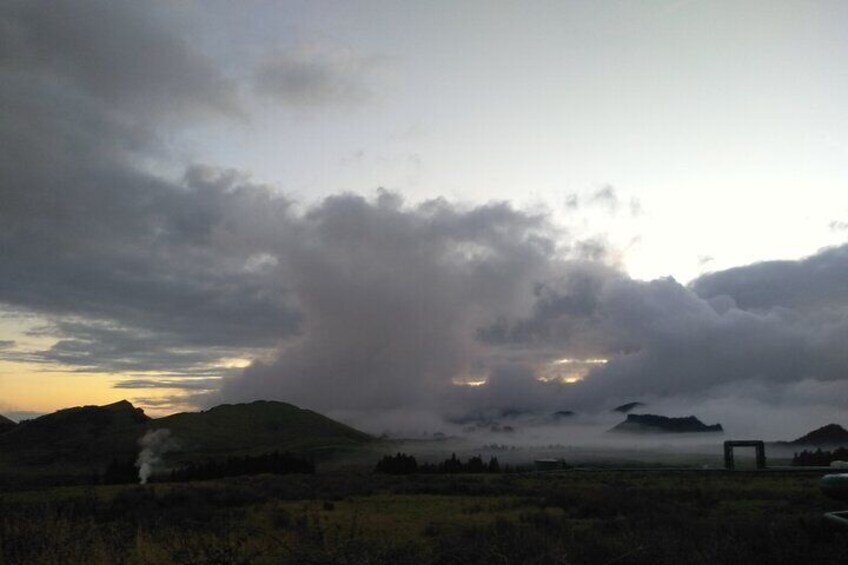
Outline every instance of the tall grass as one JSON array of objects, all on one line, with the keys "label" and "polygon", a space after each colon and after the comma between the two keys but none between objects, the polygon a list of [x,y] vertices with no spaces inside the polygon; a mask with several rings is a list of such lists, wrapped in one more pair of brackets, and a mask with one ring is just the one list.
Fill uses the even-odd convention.
[{"label": "tall grass", "polygon": [[844,563],[848,550],[848,536],[827,526],[820,515],[836,507],[818,493],[817,477],[788,475],[695,475],[564,472],[551,474],[386,476],[361,473],[248,477],[196,483],[70,488],[0,494],[0,564],[57,563],[396,563],[467,564],[512,563],[589,564]]}]

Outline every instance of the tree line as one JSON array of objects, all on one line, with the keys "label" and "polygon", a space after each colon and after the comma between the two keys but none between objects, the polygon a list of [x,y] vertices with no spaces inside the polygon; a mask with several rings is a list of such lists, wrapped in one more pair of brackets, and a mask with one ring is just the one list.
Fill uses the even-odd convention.
[{"label": "tree line", "polygon": [[496,457],[492,457],[485,463],[481,456],[473,456],[465,463],[453,453],[450,458],[438,463],[427,463],[419,464],[414,456],[399,452],[394,455],[386,455],[376,463],[375,472],[380,473],[400,475],[405,474],[447,474],[470,473],[497,473],[510,470],[508,465],[502,468]]},{"label": "tree line", "polygon": [[[219,460],[208,460],[204,462],[193,462],[165,473],[156,474],[150,479],[154,482],[178,482],[214,479],[245,475],[266,474],[315,474],[315,466],[312,461],[287,452],[274,451],[270,453],[254,456],[233,456]],[[107,484],[121,484],[138,482],[139,478],[138,473],[139,469],[135,462],[113,459],[102,475],[101,482]]]},{"label": "tree line", "polygon": [[798,466],[830,466],[833,461],[848,461],[848,448],[839,447],[832,451],[823,451],[820,447],[814,451],[809,451],[805,450],[799,453],[796,452],[793,457],[792,464]]},{"label": "tree line", "polygon": [[192,463],[171,471],[169,476],[171,481],[185,481],[213,479],[245,475],[268,474],[315,474],[315,466],[312,461],[296,456],[288,452],[281,453],[277,451],[255,456],[229,457],[224,460],[211,460],[201,463]]}]

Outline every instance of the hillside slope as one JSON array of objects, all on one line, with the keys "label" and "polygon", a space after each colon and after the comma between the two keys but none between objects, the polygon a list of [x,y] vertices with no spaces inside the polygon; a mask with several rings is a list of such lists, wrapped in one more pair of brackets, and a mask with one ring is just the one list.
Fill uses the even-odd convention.
[{"label": "hillside slope", "polygon": [[270,401],[256,401],[248,404],[220,405],[206,411],[181,413],[152,421],[149,427],[153,429],[168,428],[184,453],[201,453],[212,455],[223,453],[255,453],[273,450],[301,452],[322,449],[353,447],[371,441],[371,436],[315,412],[282,402]]},{"label": "hillside slope", "polygon": [[805,435],[788,443],[795,445],[822,446],[835,446],[848,445],[848,430],[837,424],[832,423],[812,431]]},{"label": "hillside slope", "polygon": [[1,415],[0,416],[0,434],[9,431],[14,428],[18,425],[13,421]]},{"label": "hillside slope", "polygon": [[237,455],[258,454],[274,451],[289,451],[304,454],[354,448],[372,440],[371,436],[319,414],[282,402],[259,401],[247,404],[223,405],[201,412],[181,413],[153,420],[126,400],[104,406],[87,406],[64,409],[17,425],[0,435],[0,470],[44,474],[64,474],[99,473],[112,461],[133,462],[139,454],[139,440],[152,430],[168,429],[173,442],[166,459],[176,463]]},{"label": "hillside slope", "polygon": [[63,409],[19,424],[5,434],[0,435],[0,456],[3,462],[37,466],[70,463],[86,464],[107,460],[113,457],[128,457],[137,451],[137,438],[144,433],[144,427],[149,420],[143,411],[125,400],[113,404],[102,406],[86,406]]}]

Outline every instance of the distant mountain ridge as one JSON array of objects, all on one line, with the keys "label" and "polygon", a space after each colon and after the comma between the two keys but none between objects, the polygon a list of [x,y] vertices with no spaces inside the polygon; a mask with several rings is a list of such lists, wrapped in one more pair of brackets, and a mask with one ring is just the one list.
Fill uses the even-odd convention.
[{"label": "distant mountain ridge", "polygon": [[810,432],[801,437],[788,443],[795,445],[824,446],[848,445],[848,430],[837,424],[831,423]]},{"label": "distant mountain ridge", "polygon": [[724,433],[721,424],[706,425],[694,416],[682,417],[671,417],[649,414],[628,414],[626,419],[608,431],[612,432],[635,433]]}]

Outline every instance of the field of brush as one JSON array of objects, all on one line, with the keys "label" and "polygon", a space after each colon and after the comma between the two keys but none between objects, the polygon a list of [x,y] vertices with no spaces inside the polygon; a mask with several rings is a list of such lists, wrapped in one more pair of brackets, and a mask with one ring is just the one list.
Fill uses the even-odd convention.
[{"label": "field of brush", "polygon": [[457,564],[524,563],[597,564],[844,563],[848,550],[848,535],[828,526],[821,514],[842,508],[818,492],[819,474],[777,473],[564,471],[547,473],[509,473],[494,475],[432,475],[390,476],[340,470],[315,475],[259,476],[201,482],[122,486],[57,487],[47,489],[0,492],[0,564],[62,563],[434,563]]}]

